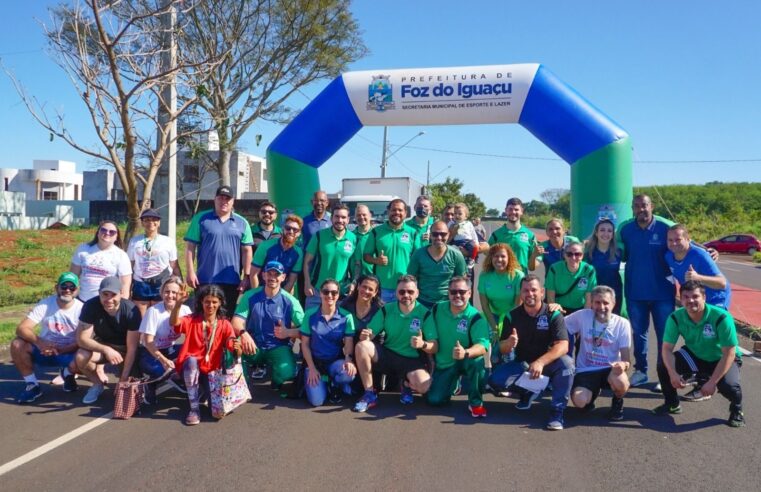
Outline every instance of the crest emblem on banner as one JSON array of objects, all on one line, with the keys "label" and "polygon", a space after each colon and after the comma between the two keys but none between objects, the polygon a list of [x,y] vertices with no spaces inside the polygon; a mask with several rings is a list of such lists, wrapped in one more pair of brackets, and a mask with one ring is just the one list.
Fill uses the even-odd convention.
[{"label": "crest emblem on banner", "polygon": [[368,95],[367,110],[373,110],[381,112],[391,109],[395,109],[395,104],[393,100],[392,89],[392,85],[389,80],[389,75],[379,75],[375,76],[372,76],[372,81],[368,87]]}]

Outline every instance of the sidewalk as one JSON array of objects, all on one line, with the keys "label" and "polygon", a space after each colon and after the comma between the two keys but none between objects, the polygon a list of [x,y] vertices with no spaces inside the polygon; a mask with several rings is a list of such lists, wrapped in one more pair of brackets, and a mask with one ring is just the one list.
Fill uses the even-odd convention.
[{"label": "sidewalk", "polygon": [[761,291],[737,284],[731,284],[732,294],[730,309],[731,314],[736,319],[744,322],[754,327],[761,327]]}]

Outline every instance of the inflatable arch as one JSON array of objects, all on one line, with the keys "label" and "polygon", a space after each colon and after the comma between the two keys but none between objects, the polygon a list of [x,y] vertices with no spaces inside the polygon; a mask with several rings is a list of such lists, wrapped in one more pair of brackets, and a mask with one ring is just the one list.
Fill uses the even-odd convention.
[{"label": "inflatable arch", "polygon": [[[332,81],[276,138],[267,150],[270,195],[281,211],[290,210],[303,215],[311,210],[311,194],[320,188],[317,169],[365,125],[388,126],[519,123],[571,166],[571,205],[573,233],[581,237],[588,235],[599,218],[610,217],[617,223],[631,216],[632,183],[631,144],[629,136],[624,130],[541,64],[506,65],[362,71],[345,73]],[[507,179],[501,185],[505,198],[521,195],[521,185]]]}]

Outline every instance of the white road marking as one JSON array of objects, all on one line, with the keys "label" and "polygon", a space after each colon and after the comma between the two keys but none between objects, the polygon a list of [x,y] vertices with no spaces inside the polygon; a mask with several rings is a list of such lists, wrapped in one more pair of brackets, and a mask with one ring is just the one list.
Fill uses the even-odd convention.
[{"label": "white road marking", "polygon": [[723,270],[735,272],[742,272],[742,270],[726,267],[724,267]]},{"label": "white road marking", "polygon": [[738,347],[740,351],[745,357],[749,357],[761,363],[761,359],[758,358],[752,355],[754,353],[747,350],[742,347]]},{"label": "white road marking", "polygon": [[[53,450],[102,425],[110,421],[113,416],[113,411],[96,418],[92,421],[77,428],[19,457],[0,466],[0,476],[1,476]],[[171,385],[165,384],[155,392],[159,395],[170,389]]]}]

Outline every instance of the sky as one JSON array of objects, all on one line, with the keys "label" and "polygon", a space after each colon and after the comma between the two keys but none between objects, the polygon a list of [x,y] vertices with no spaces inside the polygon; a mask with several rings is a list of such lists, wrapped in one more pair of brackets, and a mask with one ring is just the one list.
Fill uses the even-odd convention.
[{"label": "sky", "polygon": [[[542,63],[630,133],[634,149],[634,185],[699,184],[712,181],[733,182],[744,181],[761,182],[761,32],[758,28],[761,3],[755,0],[729,0],[720,4],[703,0],[614,2],[598,0],[497,1],[389,0],[382,2],[357,0],[352,7],[370,54],[350,66],[348,70],[368,70],[524,63]],[[518,196],[525,200],[538,199],[543,190],[570,187],[570,167],[519,125],[473,125],[461,126],[389,127],[388,141],[394,156],[389,160],[388,176],[409,176],[425,183],[428,162],[433,183],[454,176],[465,182],[465,192],[475,192],[488,206],[502,210],[507,197]],[[5,68],[13,71],[33,96],[65,114],[70,128],[94,141],[87,119],[69,81],[43,50],[40,22],[48,19],[46,8],[55,3],[46,0],[4,1],[4,15],[0,19],[0,57]],[[48,133],[31,118],[4,72],[0,75],[0,168],[30,168],[34,159],[57,159],[75,161],[80,171],[96,167],[94,162],[57,139],[50,141]],[[383,135],[383,127],[365,127],[320,169],[322,187],[331,193],[339,190],[342,177],[379,177]],[[283,127],[260,121],[241,142],[241,150],[261,155]],[[326,79],[307,87],[289,102],[301,109],[329,83]],[[422,131],[426,132],[402,148],[398,148]],[[255,145],[255,134],[263,135],[260,147]]]}]

